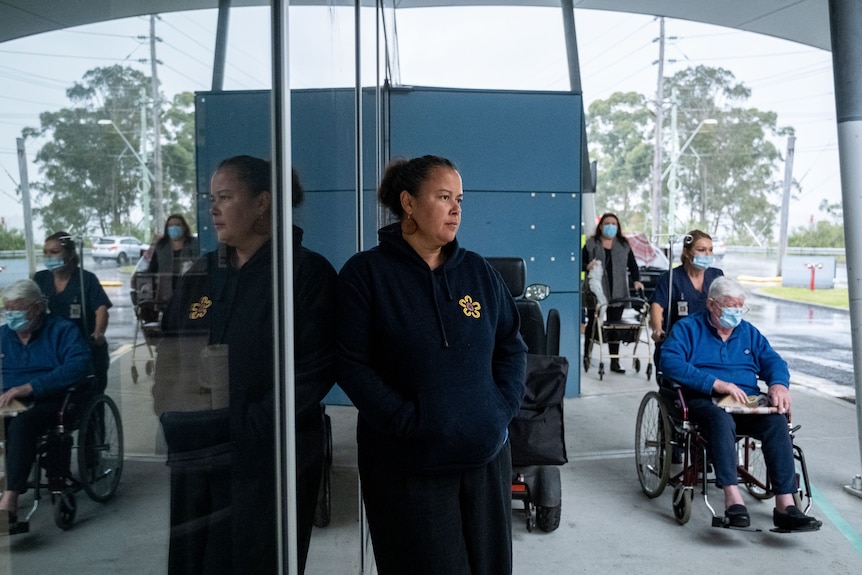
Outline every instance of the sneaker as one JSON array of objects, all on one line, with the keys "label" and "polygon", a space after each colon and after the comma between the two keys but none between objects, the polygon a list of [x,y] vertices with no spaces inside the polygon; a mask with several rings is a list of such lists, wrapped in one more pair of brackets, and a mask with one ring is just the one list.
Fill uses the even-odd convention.
[{"label": "sneaker", "polygon": [[731,527],[742,528],[746,528],[750,526],[750,517],[746,507],[740,504],[734,504],[726,509],[726,517],[728,521],[728,525]]},{"label": "sneaker", "polygon": [[775,527],[785,530],[810,530],[819,529],[823,522],[811,516],[807,516],[795,506],[788,506],[783,514],[773,509],[773,520]]}]

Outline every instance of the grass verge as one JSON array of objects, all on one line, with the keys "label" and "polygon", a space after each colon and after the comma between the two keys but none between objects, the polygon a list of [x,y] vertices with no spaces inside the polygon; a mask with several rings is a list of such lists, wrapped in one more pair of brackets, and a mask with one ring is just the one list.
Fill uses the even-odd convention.
[{"label": "grass verge", "polygon": [[757,289],[758,292],[767,295],[784,299],[814,304],[831,306],[849,309],[849,297],[847,288],[824,289],[817,289],[813,291],[807,288],[772,286],[765,286]]}]

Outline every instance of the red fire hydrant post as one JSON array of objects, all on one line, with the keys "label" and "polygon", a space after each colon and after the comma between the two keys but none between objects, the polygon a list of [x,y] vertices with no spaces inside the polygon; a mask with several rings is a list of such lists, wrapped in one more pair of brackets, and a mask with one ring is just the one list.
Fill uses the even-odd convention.
[{"label": "red fire hydrant post", "polygon": [[820,263],[814,264],[808,263],[804,263],[803,265],[810,270],[811,274],[810,275],[810,291],[815,291],[815,273],[817,269],[822,269],[824,264]]}]

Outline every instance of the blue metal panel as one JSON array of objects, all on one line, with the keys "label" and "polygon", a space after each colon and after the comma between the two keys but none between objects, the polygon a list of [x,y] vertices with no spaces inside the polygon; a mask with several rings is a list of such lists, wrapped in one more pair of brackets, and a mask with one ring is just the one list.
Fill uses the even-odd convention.
[{"label": "blue metal panel", "polygon": [[197,179],[196,202],[199,241],[201,250],[205,252],[215,249],[217,243],[209,212],[209,189],[211,175],[222,160],[232,156],[244,154],[271,159],[270,114],[270,91],[238,91],[234,92],[196,92],[195,101],[196,167]]},{"label": "blue metal panel", "polygon": [[567,396],[577,396],[580,391],[579,371],[580,325],[579,299],[580,251],[580,148],[582,101],[580,95],[565,93],[500,92],[430,89],[394,90],[391,97],[391,154],[409,157],[429,153],[445,156],[456,162],[462,174],[465,192],[463,222],[458,236],[462,246],[486,256],[519,256],[527,262],[527,283],[543,283],[551,286],[553,296],[542,304],[545,310],[555,307],[560,310],[562,323],[561,352],[574,365],[569,374]]},{"label": "blue metal panel", "polygon": [[391,154],[411,157],[428,153],[444,154],[455,162],[462,171],[466,189],[486,191],[537,191],[570,193],[580,191],[580,152],[579,139],[581,131],[582,99],[579,94],[559,92],[531,92],[452,90],[429,88],[393,89],[391,97]]},{"label": "blue metal panel", "polygon": [[[580,183],[580,138],[582,127],[581,95],[565,93],[423,89],[394,89],[389,97],[389,155],[409,157],[429,153],[450,157],[460,167],[465,185],[464,221],[458,238],[465,247],[487,256],[520,256],[527,262],[528,283],[544,283],[552,287],[552,295],[542,307],[560,309],[562,322],[561,351],[577,367],[579,355]],[[292,158],[306,192],[306,201],[295,213],[295,222],[305,230],[304,243],[330,260],[337,269],[356,251],[355,151],[353,90],[347,89],[292,91]],[[270,104],[268,91],[205,93],[197,94],[198,210],[203,249],[215,247],[215,236],[208,228],[209,176],[223,158],[242,153],[270,158]],[[374,145],[374,101],[370,90],[365,92],[363,111],[364,183],[363,239],[366,248],[376,244],[376,182]],[[567,396],[579,395],[579,370],[572,368],[569,377]],[[347,397],[335,389],[326,402],[343,404]]]}]

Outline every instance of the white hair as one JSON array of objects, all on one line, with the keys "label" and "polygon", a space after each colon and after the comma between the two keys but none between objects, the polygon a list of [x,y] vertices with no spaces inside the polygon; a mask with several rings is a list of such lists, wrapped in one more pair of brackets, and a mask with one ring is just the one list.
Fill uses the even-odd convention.
[{"label": "white hair", "polygon": [[740,283],[733,279],[728,277],[722,276],[714,280],[709,289],[708,293],[708,297],[717,300],[725,297],[746,299],[746,292]]},{"label": "white hair", "polygon": [[9,285],[3,292],[3,298],[4,302],[21,301],[27,308],[39,304],[44,307],[45,303],[45,299],[37,284],[32,280],[31,279],[20,280]]}]

